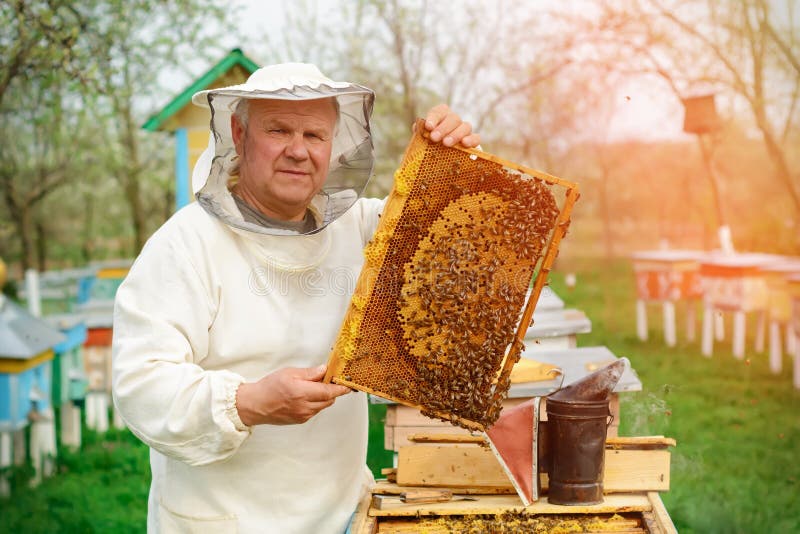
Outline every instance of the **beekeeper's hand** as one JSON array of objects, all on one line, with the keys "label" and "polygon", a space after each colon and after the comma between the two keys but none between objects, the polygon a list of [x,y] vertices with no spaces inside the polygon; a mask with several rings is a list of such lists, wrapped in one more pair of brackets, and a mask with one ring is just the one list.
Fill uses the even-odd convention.
[{"label": "beekeeper's hand", "polygon": [[236,406],[241,420],[245,425],[272,424],[279,425],[304,423],[325,408],[331,406],[337,397],[350,392],[349,388],[340,385],[321,383],[326,371],[326,365],[312,368],[283,368],[267,375],[255,383],[242,383],[237,390]]},{"label": "beekeeper's hand", "polygon": [[465,147],[471,148],[480,145],[480,137],[478,133],[473,133],[470,123],[463,121],[459,115],[454,112],[445,104],[441,104],[432,108],[425,116],[425,127],[430,133],[430,139],[435,142],[441,142],[446,146],[452,146],[459,143]]}]

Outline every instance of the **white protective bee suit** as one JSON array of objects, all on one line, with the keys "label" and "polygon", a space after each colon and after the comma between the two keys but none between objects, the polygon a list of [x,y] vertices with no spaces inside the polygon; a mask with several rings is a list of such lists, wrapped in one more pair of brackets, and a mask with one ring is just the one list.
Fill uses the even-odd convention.
[{"label": "white protective bee suit", "polygon": [[[130,429],[151,447],[152,481],[148,507],[148,532],[210,532],[341,533],[372,478],[365,465],[367,438],[367,405],[364,393],[348,393],[304,424],[244,426],[235,407],[236,390],[243,381],[253,382],[282,367],[315,367],[326,363],[363,262],[362,249],[375,229],[382,201],[360,198],[373,166],[369,121],[374,96],[371,90],[354,84],[330,81],[311,65],[287,64],[258,69],[243,85],[197,93],[193,102],[212,107],[212,134],[208,148],[192,173],[198,201],[180,210],[150,238],[117,293],[114,320],[113,359],[113,399]],[[327,182],[310,207],[318,228],[306,235],[288,235],[286,230],[267,228],[245,221],[228,191],[229,169],[235,154],[230,131],[230,114],[241,97],[293,99],[336,97],[340,109]]]}]

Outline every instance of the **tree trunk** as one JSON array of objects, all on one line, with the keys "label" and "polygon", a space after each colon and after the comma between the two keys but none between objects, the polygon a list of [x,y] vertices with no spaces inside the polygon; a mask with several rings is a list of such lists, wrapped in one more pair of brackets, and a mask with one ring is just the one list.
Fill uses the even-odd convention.
[{"label": "tree trunk", "polygon": [[[145,217],[141,195],[141,185],[142,165],[139,158],[138,136],[139,126],[133,115],[132,106],[132,93],[133,81],[129,66],[125,64],[122,71],[122,87],[115,87],[111,80],[107,80],[112,98],[112,104],[120,122],[119,139],[124,156],[124,160],[117,171],[130,212],[131,222],[133,230],[133,256],[138,255],[145,243]],[[122,51],[127,52],[126,46],[122,46]]]},{"label": "tree trunk", "polygon": [[163,222],[169,219],[174,211],[175,205],[175,195],[174,191],[172,187],[168,187],[164,194],[164,201]]},{"label": "tree trunk", "polygon": [[35,232],[36,248],[38,264],[38,271],[43,272],[47,270],[47,231],[43,222],[37,218],[35,225]]},{"label": "tree trunk", "polygon": [[144,245],[145,239],[145,220],[140,192],[140,187],[138,173],[132,171],[127,179],[127,184],[125,188],[126,198],[131,210],[132,223],[134,232],[134,244],[133,256],[138,255]]},{"label": "tree trunk", "polygon": [[775,175],[784,185],[791,196],[795,206],[796,213],[800,213],[800,196],[796,188],[783,150],[775,138],[767,121],[763,109],[755,110],[756,120],[763,137],[767,152],[775,168]]},{"label": "tree trunk", "polygon": [[92,194],[87,193],[84,195],[85,215],[82,236],[81,252],[84,261],[87,265],[92,260],[93,254],[93,234],[92,230],[94,222],[93,211],[94,213],[94,198]]},{"label": "tree trunk", "polygon": [[402,22],[399,14],[400,8],[396,2],[392,2],[392,13],[383,12],[384,19],[392,35],[394,51],[398,61],[400,81],[403,89],[402,95],[405,120],[408,125],[412,124],[416,118],[417,112],[416,110],[417,106],[414,86],[408,63],[405,56],[406,52],[405,36],[403,34]]},{"label": "tree trunk", "polygon": [[[764,57],[766,46],[764,42],[766,36],[763,31],[763,24],[760,24],[762,31],[756,31],[745,8],[743,19],[743,24],[749,46],[752,63],[751,67],[753,76],[752,96],[748,98],[755,117],[757,126],[761,130],[767,152],[775,167],[776,178],[783,183],[794,201],[796,212],[800,212],[800,197],[793,182],[784,151],[773,133],[773,128],[766,114],[766,99],[764,93],[764,82],[765,61]],[[762,18],[764,19],[758,22],[766,22],[766,5],[760,4]]]},{"label": "tree trunk", "polygon": [[28,269],[35,265],[35,249],[33,241],[33,227],[31,219],[31,211],[29,206],[20,206],[19,211],[20,218],[17,221],[17,227],[19,232],[22,251],[21,257],[22,269],[23,274]]}]

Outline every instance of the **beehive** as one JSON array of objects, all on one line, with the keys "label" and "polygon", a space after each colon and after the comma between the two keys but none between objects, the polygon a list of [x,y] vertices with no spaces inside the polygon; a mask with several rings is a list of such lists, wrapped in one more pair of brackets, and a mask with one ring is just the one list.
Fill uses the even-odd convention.
[{"label": "beehive", "polygon": [[[427,141],[421,120],[406,151],[376,232],[364,252],[366,260],[329,361],[325,379],[421,409],[423,413],[472,429],[482,430],[496,419],[508,388],[510,370],[519,357],[522,341],[561,239],[567,229],[571,208],[579,194],[575,185],[476,150],[448,147]],[[526,306],[525,297],[534,282]]]},{"label": "beehive", "polygon": [[591,514],[551,514],[532,515],[510,512],[498,514],[453,515],[448,516],[411,518],[403,517],[387,517],[380,520],[376,533],[381,534],[416,534],[422,532],[429,534],[474,533],[516,534],[521,532],[545,534],[550,533],[580,533],[584,532],[605,533],[645,534],[652,531],[648,528],[647,520],[642,512]]}]

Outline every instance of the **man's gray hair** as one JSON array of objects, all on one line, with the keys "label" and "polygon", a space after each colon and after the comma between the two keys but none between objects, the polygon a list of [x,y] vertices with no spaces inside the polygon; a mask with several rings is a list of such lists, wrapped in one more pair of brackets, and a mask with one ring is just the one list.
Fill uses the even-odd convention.
[{"label": "man's gray hair", "polygon": [[249,99],[245,98],[241,98],[237,104],[233,114],[245,130],[247,129],[249,116]]}]

